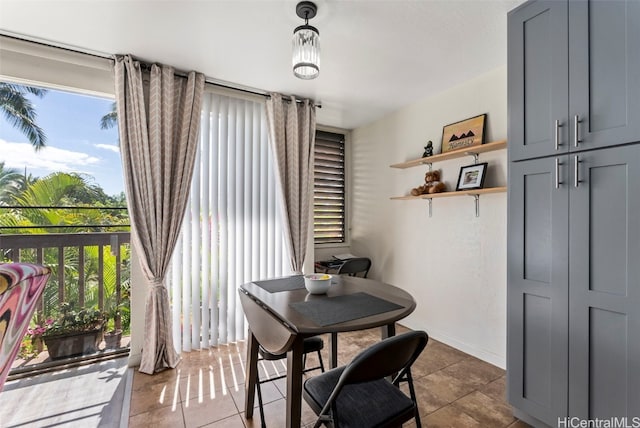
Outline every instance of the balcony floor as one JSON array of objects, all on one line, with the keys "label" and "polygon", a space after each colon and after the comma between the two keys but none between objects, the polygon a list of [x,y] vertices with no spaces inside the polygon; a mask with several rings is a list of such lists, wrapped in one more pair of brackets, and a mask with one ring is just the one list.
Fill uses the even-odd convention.
[{"label": "balcony floor", "polygon": [[2,395],[3,404],[0,408],[0,426],[5,427],[46,427],[55,426],[78,427],[119,427],[125,398],[126,380],[129,375],[127,369],[128,358],[119,358],[92,364],[43,374],[5,383]]}]

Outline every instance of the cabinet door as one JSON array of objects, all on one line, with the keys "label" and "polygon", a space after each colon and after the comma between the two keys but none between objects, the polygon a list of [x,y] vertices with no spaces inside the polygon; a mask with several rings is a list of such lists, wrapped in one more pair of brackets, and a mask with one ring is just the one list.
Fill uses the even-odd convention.
[{"label": "cabinet door", "polygon": [[570,192],[570,327],[569,404],[570,415],[586,419],[640,416],[640,219],[640,144],[602,150],[571,156],[572,169],[576,166],[575,160],[577,155],[577,184],[574,170]]},{"label": "cabinet door", "polygon": [[[532,1],[508,13],[508,135],[510,160],[518,160],[555,154],[568,151],[568,56],[567,3],[555,1]],[[560,128],[555,129],[556,119]]]},{"label": "cabinet door", "polygon": [[[508,198],[508,286],[507,373],[509,402],[518,409],[552,426],[557,425],[557,416],[566,416],[567,407],[568,295],[568,155],[561,158],[546,158],[510,163]],[[556,169],[559,175],[556,188]]]},{"label": "cabinet door", "polygon": [[[570,99],[569,110],[571,151],[589,149],[640,141],[640,1],[569,1],[569,65]],[[576,124],[576,115],[580,122]]]}]

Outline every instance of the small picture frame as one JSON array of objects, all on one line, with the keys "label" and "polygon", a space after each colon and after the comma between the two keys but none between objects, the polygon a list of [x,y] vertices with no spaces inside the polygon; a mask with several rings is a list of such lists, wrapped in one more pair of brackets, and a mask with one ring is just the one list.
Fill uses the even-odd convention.
[{"label": "small picture frame", "polygon": [[482,189],[484,185],[484,181],[488,164],[485,162],[461,167],[458,180],[457,182],[456,191],[476,189]]},{"label": "small picture frame", "polygon": [[445,153],[450,151],[463,150],[466,148],[484,144],[486,119],[487,114],[481,114],[481,115],[448,125],[443,127],[442,144],[442,148],[441,152]]}]

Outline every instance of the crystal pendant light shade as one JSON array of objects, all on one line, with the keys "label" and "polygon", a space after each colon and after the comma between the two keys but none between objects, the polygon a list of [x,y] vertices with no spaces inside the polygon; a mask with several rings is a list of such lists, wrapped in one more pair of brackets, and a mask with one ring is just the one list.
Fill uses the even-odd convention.
[{"label": "crystal pendant light shade", "polygon": [[305,24],[298,27],[294,30],[292,43],[293,49],[292,62],[294,75],[301,79],[308,80],[316,78],[319,74],[320,58],[320,52],[319,31],[314,27],[308,24],[308,19],[314,17],[316,11],[314,3],[308,2],[302,2],[298,4],[297,11],[298,16],[305,19]]}]

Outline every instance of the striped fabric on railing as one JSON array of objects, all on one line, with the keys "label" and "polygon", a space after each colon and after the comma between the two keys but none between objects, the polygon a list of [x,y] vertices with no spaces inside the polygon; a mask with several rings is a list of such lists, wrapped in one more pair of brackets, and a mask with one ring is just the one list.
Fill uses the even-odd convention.
[{"label": "striped fabric on railing", "polygon": [[201,137],[192,184],[190,202],[173,258],[168,280],[172,298],[174,343],[184,351],[188,351],[245,339],[246,325],[236,288],[246,282],[285,275],[290,271],[278,213],[279,192],[275,182],[274,166],[268,143],[268,132],[264,103],[239,99],[212,93],[205,93],[202,114]]}]

